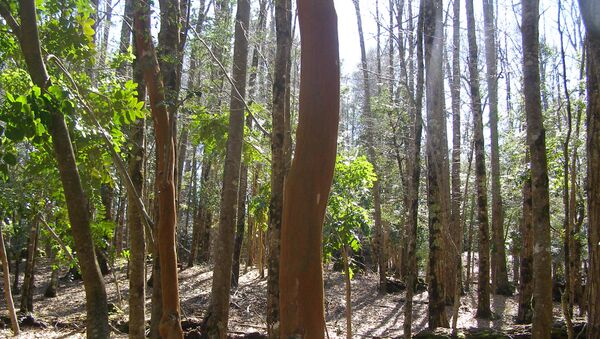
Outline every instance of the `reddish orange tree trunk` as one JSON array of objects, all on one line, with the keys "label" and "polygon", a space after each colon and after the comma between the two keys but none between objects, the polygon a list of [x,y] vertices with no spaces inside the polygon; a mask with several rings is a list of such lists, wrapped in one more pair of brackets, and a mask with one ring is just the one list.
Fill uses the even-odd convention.
[{"label": "reddish orange tree trunk", "polygon": [[306,338],[323,338],[325,325],[323,299],[322,252],[322,228],[325,211],[332,180],[335,161],[337,133],[339,117],[339,60],[337,26],[337,18],[332,0],[298,0],[298,12],[301,36],[301,74],[299,120],[295,156],[285,183],[281,246],[280,269],[280,329],[281,337],[299,336]]},{"label": "reddish orange tree trunk", "polygon": [[156,138],[157,158],[157,174],[159,193],[158,197],[159,207],[158,234],[158,243],[161,271],[160,280],[162,292],[162,316],[160,324],[160,335],[166,338],[174,338],[183,337],[180,319],[176,250],[175,243],[176,209],[174,172],[175,168],[175,151],[170,118],[165,104],[165,90],[151,35],[149,2],[140,2],[135,10],[134,19],[134,28],[137,53],[148,91]]}]

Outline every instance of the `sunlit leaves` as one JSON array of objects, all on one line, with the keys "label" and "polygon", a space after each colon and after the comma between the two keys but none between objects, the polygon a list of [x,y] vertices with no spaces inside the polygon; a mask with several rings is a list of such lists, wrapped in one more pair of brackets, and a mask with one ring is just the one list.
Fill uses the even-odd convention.
[{"label": "sunlit leaves", "polygon": [[346,246],[354,252],[359,251],[361,238],[369,234],[370,228],[370,219],[368,207],[368,198],[369,190],[376,179],[372,164],[363,156],[347,156],[339,155],[336,160],[333,186],[328,203],[324,233],[324,254],[325,260],[331,260],[332,256]]}]

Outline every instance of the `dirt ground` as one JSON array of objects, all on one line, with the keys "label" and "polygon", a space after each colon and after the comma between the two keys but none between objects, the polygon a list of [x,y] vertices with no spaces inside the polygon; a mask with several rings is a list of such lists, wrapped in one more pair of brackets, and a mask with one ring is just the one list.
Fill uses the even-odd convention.
[{"label": "dirt ground", "polygon": [[[18,338],[83,338],[85,334],[85,299],[81,281],[60,281],[57,298],[44,298],[43,293],[48,281],[49,273],[49,265],[41,259],[36,274],[36,286],[34,298],[34,319],[43,324],[44,328],[24,326]],[[404,292],[392,294],[381,295],[377,293],[377,284],[378,278],[374,273],[356,274],[352,282],[353,333],[355,338],[393,338],[402,336]],[[260,279],[258,270],[254,269],[248,271],[240,277],[239,287],[232,291],[229,329],[232,334],[240,334],[252,332],[265,333],[266,279]],[[207,265],[179,271],[182,314],[182,320],[194,323],[202,319],[209,302],[212,273]],[[493,296],[492,309],[496,316],[494,321],[475,319],[476,299],[474,284],[470,293],[462,297],[458,323],[458,328],[485,327],[504,329],[513,325],[517,310],[516,297]],[[344,279],[340,273],[328,270],[325,274],[325,304],[328,338],[345,338],[345,320]],[[127,301],[128,289],[126,275],[126,266],[122,265],[115,270],[121,297],[120,303],[115,282],[111,274],[105,276],[109,302],[113,305],[110,317],[113,330],[112,336],[116,338],[126,338],[126,334],[120,331],[127,320]],[[427,291],[415,295],[413,313],[413,334],[427,327]],[[13,336],[8,322],[0,332],[0,337]],[[0,306],[2,318],[7,321],[6,306],[3,297]],[[150,300],[151,290],[147,290],[147,318],[149,318]],[[554,312],[555,318],[561,318],[559,305],[555,303]],[[15,304],[18,310],[21,295],[15,295]],[[447,314],[451,314],[450,307]]]}]

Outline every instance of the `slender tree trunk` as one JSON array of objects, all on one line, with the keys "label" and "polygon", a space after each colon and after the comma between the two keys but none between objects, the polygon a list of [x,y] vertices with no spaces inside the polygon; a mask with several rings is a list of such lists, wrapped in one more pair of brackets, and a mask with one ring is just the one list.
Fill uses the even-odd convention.
[{"label": "slender tree trunk", "polygon": [[429,298],[428,311],[428,328],[449,327],[447,316],[445,312],[444,287],[444,273],[446,264],[444,235],[447,231],[450,219],[450,190],[446,124],[444,106],[443,57],[443,27],[442,14],[443,8],[441,0],[423,0],[423,23],[425,70],[426,103],[427,119],[427,153],[429,229],[429,281],[428,294]]},{"label": "slender tree trunk", "polygon": [[[150,14],[149,3],[141,3],[135,8],[134,23],[134,28],[137,53],[148,91],[156,136],[157,162],[157,167],[159,215],[157,226],[158,230],[158,249],[160,264],[160,280],[155,275],[154,279],[159,280],[162,294],[162,315],[159,328],[161,336],[172,338],[183,336],[180,321],[179,299],[175,237],[176,214],[175,191],[175,150],[171,127],[172,122],[165,104],[165,86],[162,81],[160,69],[151,37]],[[157,282],[155,280],[152,288],[156,288]]]},{"label": "slender tree trunk", "polygon": [[[410,338],[412,334],[412,319],[413,299],[416,282],[418,277],[417,256],[416,252],[417,248],[418,209],[419,205],[419,190],[421,174],[421,144],[423,124],[422,117],[422,103],[424,87],[423,36],[423,10],[421,1],[417,29],[417,44],[416,42],[418,71],[417,72],[417,85],[415,97],[415,102],[411,106],[413,118],[413,129],[410,147],[409,162],[408,199],[407,256],[406,303],[404,309],[404,313],[405,319],[403,327],[405,337]],[[412,22],[411,11],[409,11],[410,22]],[[413,5],[409,1],[409,8]],[[413,76],[412,71],[409,80]],[[412,61],[412,52],[410,57]]]},{"label": "slender tree trunk", "polygon": [[[4,294],[11,322],[11,326],[13,333],[15,336],[19,334],[20,330],[16,314],[10,286],[10,282],[9,263],[7,259],[6,251],[5,246],[2,229],[4,227],[0,227],[0,259],[2,263],[3,270],[3,274]],[[0,226],[3,226],[4,224],[3,220],[0,220]]]},{"label": "slender tree trunk", "polygon": [[498,117],[498,85],[497,64],[498,54],[496,46],[494,4],[494,0],[483,0],[485,43],[485,52],[487,75],[486,79],[488,90],[490,119],[491,157],[492,219],[492,226],[491,271],[493,291],[499,294],[508,295],[512,294],[508,279],[503,223],[504,216],[500,182],[500,175]]},{"label": "slender tree trunk", "polygon": [[36,216],[32,223],[28,242],[27,255],[23,285],[21,296],[20,308],[20,312],[25,313],[33,312],[33,305],[34,273],[37,251],[39,234],[38,217]]},{"label": "slender tree trunk", "polygon": [[[521,240],[522,244],[520,256],[520,265],[519,284],[518,289],[519,293],[518,306],[518,312],[516,322],[522,324],[531,323],[533,312],[532,308],[533,284],[533,236],[531,186],[531,179],[529,175],[523,184],[523,197],[522,218],[520,226]],[[527,153],[526,162],[529,162]]]},{"label": "slender tree trunk", "polygon": [[337,17],[332,0],[299,0],[298,5],[301,39],[301,64],[300,105],[295,156],[286,180],[281,240],[280,275],[280,337],[323,338],[325,329],[322,260],[322,229],[326,206],[332,181],[335,162],[339,116],[339,59],[337,25]]},{"label": "slender tree trunk", "polygon": [[246,90],[248,43],[245,33],[249,28],[250,5],[249,0],[238,0],[235,24],[235,32],[233,66],[233,84],[231,94],[228,138],[223,177],[223,186],[221,198],[219,225],[216,245],[214,254],[215,260],[211,293],[211,300],[206,320],[207,336],[212,337],[225,338],[227,334],[227,326],[229,311],[232,260],[233,252],[234,229],[239,188],[240,170],[244,130],[244,101]]},{"label": "slender tree trunk", "polygon": [[268,260],[267,323],[267,330],[271,338],[278,338],[278,325],[280,316],[279,295],[279,277],[280,245],[284,187],[284,181],[286,173],[286,156],[285,151],[288,121],[289,117],[291,49],[292,38],[291,33],[291,0],[276,0],[275,5],[275,19],[276,25],[277,47],[275,58],[275,66],[273,76],[273,99],[271,145],[272,156],[271,167],[271,194],[269,210],[269,232],[268,236],[269,256]]},{"label": "slender tree trunk", "polygon": [[342,249],[343,262],[344,270],[345,291],[346,313],[346,339],[352,339],[352,313],[351,290],[351,285],[349,264],[348,253],[348,246],[344,245]]},{"label": "slender tree trunk", "polygon": [[[52,137],[54,150],[63,187],[76,250],[81,268],[86,298],[87,327],[86,328],[87,336],[91,338],[105,338],[109,336],[107,298],[104,282],[96,258],[90,227],[89,206],[83,189],[77,168],[72,143],[63,113],[58,111],[52,111],[50,119],[49,132]],[[51,84],[42,56],[37,25],[35,0],[24,0],[20,2],[19,14],[21,21],[21,28],[18,35],[19,42],[33,83],[43,90],[47,89]]]},{"label": "slender tree trunk", "polygon": [[[145,304],[146,254],[145,229],[142,220],[142,216],[134,201],[137,198],[134,192],[128,192],[127,217],[131,245],[130,249],[131,253],[129,268],[129,338],[145,338]],[[138,196],[141,198],[144,191],[143,165],[145,161],[145,119],[136,120],[130,127],[129,136],[132,145],[129,157],[129,173]],[[134,62],[133,71],[134,79],[138,85],[138,100],[142,101],[145,100],[146,93],[142,70],[139,62]]]},{"label": "slender tree trunk", "polygon": [[368,64],[363,32],[361,14],[359,0],[353,0],[356,12],[361,52],[361,61],[363,77],[363,87],[364,93],[362,107],[366,122],[366,128],[365,132],[367,153],[368,160],[373,166],[378,179],[374,182],[372,190],[373,197],[375,230],[374,249],[377,258],[379,273],[379,291],[384,294],[386,290],[386,264],[384,244],[384,234],[381,219],[381,191],[380,187],[381,173],[378,167],[374,134],[374,115],[371,109],[371,95]]},{"label": "slender tree trunk", "polygon": [[523,0],[522,5],[522,22],[521,26],[523,53],[523,86],[527,124],[527,139],[531,154],[532,216],[534,239],[533,272],[534,288],[533,292],[534,306],[532,338],[549,338],[552,325],[552,287],[550,243],[550,226],[548,177],[544,128],[541,106],[540,85],[539,50],[539,34],[538,30],[539,10],[539,0]]},{"label": "slender tree trunk", "polygon": [[198,251],[203,240],[204,233],[208,226],[210,225],[206,223],[206,215],[208,212],[208,205],[206,200],[208,199],[208,188],[213,157],[209,152],[205,151],[203,156],[200,183],[200,197],[196,213],[194,217],[192,236],[192,242],[188,259],[187,267],[193,267],[198,257]]},{"label": "slender tree trunk", "polygon": [[461,106],[460,91],[461,82],[460,65],[460,0],[454,0],[453,5],[453,20],[452,53],[451,94],[452,116],[453,141],[451,171],[451,206],[450,223],[452,238],[457,250],[454,266],[455,265],[456,280],[454,283],[454,302],[452,326],[453,330],[456,331],[462,286],[462,272],[463,232],[461,216],[461,181],[460,177],[461,155],[461,145],[460,110]]},{"label": "slender tree trunk", "polygon": [[586,41],[588,54],[586,67],[588,104],[587,109],[587,173],[588,179],[587,188],[589,235],[588,240],[589,264],[587,293],[588,291],[588,317],[587,338],[592,339],[600,333],[600,177],[598,169],[600,165],[600,23],[596,14],[600,9],[597,2],[591,1],[579,0],[580,7],[587,33]]},{"label": "slender tree trunk", "polygon": [[479,81],[479,74],[477,58],[478,54],[475,31],[475,25],[473,9],[473,0],[466,0],[468,33],[469,53],[469,63],[471,106],[473,114],[476,184],[477,198],[477,220],[479,224],[478,269],[478,292],[477,311],[476,316],[480,318],[489,318],[491,315],[490,302],[490,264],[489,227],[487,205],[487,185],[483,128],[482,108]]}]

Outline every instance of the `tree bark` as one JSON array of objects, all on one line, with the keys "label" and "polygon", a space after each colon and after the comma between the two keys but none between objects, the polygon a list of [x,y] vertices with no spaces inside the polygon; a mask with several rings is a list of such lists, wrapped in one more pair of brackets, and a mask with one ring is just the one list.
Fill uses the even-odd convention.
[{"label": "tree bark", "polygon": [[596,14],[600,9],[597,2],[583,0],[579,0],[581,12],[586,29],[587,59],[586,71],[587,83],[587,141],[586,145],[587,153],[587,173],[588,179],[587,188],[589,235],[588,240],[589,264],[587,293],[588,291],[588,316],[587,339],[593,339],[600,331],[600,174],[598,170],[600,163],[600,20]]},{"label": "tree bark", "polygon": [[[523,197],[522,218],[520,228],[522,246],[520,256],[520,267],[518,292],[519,290],[518,309],[516,322],[522,324],[531,323],[532,317],[532,305],[531,301],[533,294],[533,235],[532,212],[531,187],[531,179],[529,175],[523,184]],[[527,154],[527,162],[529,162]]]},{"label": "tree bark", "polygon": [[[129,270],[129,338],[145,338],[145,302],[146,254],[145,231],[141,214],[135,203],[136,195],[128,190],[127,218],[129,231],[131,251]],[[145,119],[138,119],[130,126],[129,135],[131,146],[129,157],[129,174],[138,196],[142,199],[144,188],[143,165],[145,161]],[[138,85],[138,101],[145,100],[146,92],[140,62],[134,62],[133,69],[134,80]]]},{"label": "tree bark", "polygon": [[444,254],[445,246],[444,236],[449,227],[450,207],[449,166],[446,125],[444,106],[443,57],[443,27],[442,14],[443,8],[441,0],[425,0],[423,4],[423,23],[425,70],[426,103],[427,119],[427,153],[429,229],[429,282],[428,293],[429,297],[428,312],[428,328],[449,327],[447,316],[445,312],[444,285],[444,276],[446,261]]},{"label": "tree bark", "polygon": [[[80,263],[86,296],[87,336],[91,338],[107,338],[109,334],[107,299],[104,282],[96,258],[90,227],[89,205],[83,190],[76,163],[72,143],[63,113],[58,111],[52,111],[48,128],[51,136],[63,188],[77,255]],[[42,55],[37,25],[35,1],[31,0],[20,0],[19,14],[21,21],[21,28],[17,35],[32,82],[43,90],[47,89],[51,84]]]},{"label": "tree bark", "polygon": [[323,338],[325,329],[322,262],[322,230],[325,211],[332,180],[335,161],[339,115],[339,60],[337,26],[337,17],[332,0],[298,0],[298,6],[301,40],[301,71],[299,120],[295,156],[286,180],[284,198],[280,266],[280,335],[284,338],[295,336],[307,338]]},{"label": "tree bark", "polygon": [[374,227],[375,231],[374,248],[376,255],[379,273],[379,289],[380,293],[384,293],[386,289],[386,264],[384,244],[384,235],[381,217],[381,194],[380,183],[382,174],[377,164],[376,148],[374,138],[374,115],[371,108],[371,95],[368,65],[363,32],[359,0],[353,0],[356,12],[357,21],[361,53],[361,62],[363,77],[363,87],[364,93],[362,107],[366,122],[366,129],[365,133],[367,153],[368,159],[371,163],[378,178],[374,183],[372,188],[374,211]]},{"label": "tree bark", "polygon": [[28,240],[27,257],[26,265],[20,304],[20,312],[27,314],[28,313],[33,312],[33,299],[34,277],[35,261],[37,253],[38,240],[39,236],[38,218],[36,215],[31,226],[29,238]]},{"label": "tree bark", "polygon": [[269,209],[269,230],[268,237],[269,255],[268,259],[267,324],[267,330],[271,338],[277,338],[279,322],[279,275],[280,245],[284,187],[284,182],[286,171],[285,139],[288,134],[287,130],[290,106],[290,77],[292,36],[291,35],[291,0],[276,0],[275,5],[275,13],[277,44],[273,77],[273,102],[271,144],[272,157],[271,166],[271,193]]},{"label": "tree bark", "polygon": [[471,107],[473,114],[474,136],[475,164],[477,200],[477,220],[479,224],[478,277],[478,290],[477,311],[476,316],[480,318],[489,318],[491,315],[490,302],[490,267],[489,228],[487,204],[487,184],[485,158],[483,127],[482,109],[479,82],[479,74],[477,58],[478,52],[476,41],[474,16],[473,9],[473,0],[466,0],[466,6],[468,33],[469,55],[469,64]]},{"label": "tree bark", "polygon": [[[422,117],[422,106],[424,86],[423,37],[423,2],[420,2],[419,16],[417,26],[417,44],[416,42],[418,68],[417,73],[417,86],[415,94],[415,102],[411,106],[413,118],[413,129],[411,137],[409,160],[408,201],[407,257],[406,302],[404,310],[405,321],[403,326],[404,334],[407,338],[411,337],[412,331],[412,314],[413,304],[412,304],[416,283],[418,276],[417,257],[416,253],[417,247],[418,210],[419,204],[419,190],[421,174],[421,144],[423,124]],[[413,22],[410,9],[409,12],[409,23]],[[408,79],[412,79],[413,75],[412,72]],[[409,1],[409,8],[413,5]],[[409,58],[412,60],[412,51]]]},{"label": "tree bark", "polygon": [[158,230],[158,249],[160,264],[160,283],[162,295],[162,315],[159,328],[161,336],[170,338],[183,337],[180,321],[180,315],[175,234],[176,218],[175,165],[176,157],[171,125],[173,123],[165,105],[165,86],[162,80],[162,73],[159,66],[151,35],[149,3],[142,2],[137,5],[134,16],[134,30],[137,53],[149,96],[156,137],[157,161],[157,167],[159,215],[157,226]]},{"label": "tree bark", "polygon": [[532,334],[532,338],[549,338],[552,325],[552,283],[551,268],[549,198],[545,135],[541,105],[540,87],[539,40],[538,22],[539,18],[539,0],[523,0],[522,5],[522,21],[521,25],[523,54],[523,86],[527,127],[527,138],[531,156],[532,214],[534,241],[533,268],[533,278],[535,282],[533,291],[534,307]]},{"label": "tree bark", "polygon": [[453,24],[452,47],[452,68],[450,89],[451,93],[452,121],[453,141],[451,171],[451,197],[450,232],[452,236],[452,240],[456,247],[457,251],[454,264],[456,276],[456,281],[451,277],[454,287],[454,305],[452,325],[454,331],[457,327],[458,314],[460,303],[460,298],[462,287],[462,263],[463,241],[464,232],[463,231],[461,213],[461,200],[462,202],[460,173],[461,161],[461,127],[460,110],[461,106],[460,91],[461,84],[460,63],[460,0],[454,0],[453,5]]},{"label": "tree bark", "polygon": [[[11,322],[11,326],[13,333],[15,336],[19,334],[20,330],[11,291],[10,284],[9,261],[8,263],[6,252],[3,235],[2,228],[4,227],[0,227],[0,259],[2,263],[3,271],[4,294]],[[0,226],[4,226],[4,222],[0,219]]]},{"label": "tree bark", "polygon": [[206,320],[206,334],[210,337],[226,338],[227,334],[231,280],[231,274],[236,213],[239,188],[240,169],[244,129],[244,101],[246,89],[248,42],[245,33],[249,28],[250,5],[249,0],[238,0],[235,24],[235,33],[232,77],[233,83],[231,94],[228,137],[223,176],[223,186],[221,198],[218,234],[214,253],[215,261],[211,293],[211,300]]},{"label": "tree bark", "polygon": [[490,120],[491,158],[492,220],[491,272],[492,282],[492,286],[495,293],[503,295],[508,295],[512,294],[508,279],[508,274],[506,262],[506,255],[504,237],[504,220],[503,203],[501,194],[500,175],[498,117],[498,83],[497,64],[498,54],[496,46],[494,4],[494,0],[483,0],[485,42],[486,76],[488,91]]}]

